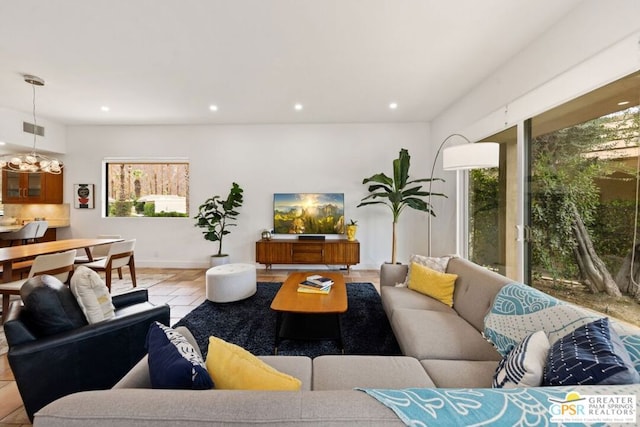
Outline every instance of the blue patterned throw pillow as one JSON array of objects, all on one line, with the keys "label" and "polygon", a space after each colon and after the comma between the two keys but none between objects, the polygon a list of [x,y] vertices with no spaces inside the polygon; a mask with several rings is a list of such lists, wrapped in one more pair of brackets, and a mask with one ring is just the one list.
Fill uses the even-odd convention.
[{"label": "blue patterned throw pillow", "polygon": [[158,322],[150,325],[147,338],[148,361],[151,384],[153,388],[170,389],[189,389],[200,390],[213,388],[214,384],[206,369],[202,358],[181,333]]},{"label": "blue patterned throw pillow", "polygon": [[494,376],[492,386],[496,388],[537,387],[542,384],[544,369],[550,345],[547,337],[544,331],[537,331],[526,336],[521,343],[510,351],[508,355],[501,360]]},{"label": "blue patterned throw pillow", "polygon": [[640,382],[640,376],[634,368],[629,355],[617,333],[610,327],[609,318],[602,318],[582,326],[555,342],[550,349],[544,376],[544,385],[584,385],[607,384],[628,384]]}]

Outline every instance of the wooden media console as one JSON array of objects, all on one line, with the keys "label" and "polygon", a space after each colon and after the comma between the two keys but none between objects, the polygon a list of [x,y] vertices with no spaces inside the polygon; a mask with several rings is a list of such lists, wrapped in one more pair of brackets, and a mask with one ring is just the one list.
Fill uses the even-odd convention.
[{"label": "wooden media console", "polygon": [[282,239],[272,239],[270,240],[260,240],[256,242],[256,262],[260,263],[265,265],[267,269],[271,268],[273,264],[314,264],[337,265],[345,265],[349,271],[351,265],[359,264],[360,258],[360,246],[358,241],[350,241],[345,239],[333,240],[304,240]]}]

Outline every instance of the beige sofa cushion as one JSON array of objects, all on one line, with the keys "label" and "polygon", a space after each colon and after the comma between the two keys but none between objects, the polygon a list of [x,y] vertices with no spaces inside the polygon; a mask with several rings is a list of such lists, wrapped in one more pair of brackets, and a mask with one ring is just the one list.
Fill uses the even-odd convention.
[{"label": "beige sofa cushion", "polygon": [[270,366],[279,371],[287,374],[299,379],[302,383],[301,390],[311,390],[312,380],[312,358],[305,356],[283,356],[272,355],[268,356],[258,356],[258,358]]},{"label": "beige sofa cushion", "polygon": [[409,309],[396,309],[391,320],[391,326],[404,355],[415,357],[419,360],[426,359],[481,360],[500,361],[500,356],[493,346],[483,338],[480,332],[455,313],[436,311]]},{"label": "beige sofa cushion", "polygon": [[361,391],[353,390],[319,391],[241,391],[215,390],[193,391],[120,389],[82,392],[68,395],[46,406],[35,415],[34,427],[132,427],[164,427],[187,426],[191,427],[240,426],[254,424],[274,426],[296,426],[319,427],[348,425],[353,426],[403,426],[404,424],[393,411]]},{"label": "beige sofa cushion", "polygon": [[313,358],[313,390],[339,390],[352,389],[356,387],[371,388],[400,388],[423,387],[434,387],[434,384],[420,364],[418,360],[410,357],[398,356],[377,356],[325,355]]},{"label": "beige sofa cushion", "polygon": [[456,281],[454,292],[454,308],[460,316],[472,325],[479,331],[484,330],[484,318],[491,308],[495,297],[499,290],[505,285],[514,281],[462,258],[452,258],[449,262],[447,268],[447,273],[457,274],[458,278]]},{"label": "beige sofa cushion", "polygon": [[437,387],[444,388],[491,388],[493,376],[499,363],[495,361],[444,360],[435,359],[433,360],[422,360],[420,361],[425,370]]},{"label": "beige sofa cushion", "polygon": [[454,309],[441,302],[406,287],[398,287],[384,286],[380,288],[383,307],[389,319],[392,319],[393,311],[400,308],[405,308],[440,311],[457,314]]}]

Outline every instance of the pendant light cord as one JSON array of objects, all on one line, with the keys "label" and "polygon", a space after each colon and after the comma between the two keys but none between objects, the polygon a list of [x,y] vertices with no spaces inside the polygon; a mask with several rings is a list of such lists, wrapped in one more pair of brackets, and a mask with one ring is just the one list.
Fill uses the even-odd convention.
[{"label": "pendant light cord", "polygon": [[32,83],[32,104],[33,122],[34,126],[33,133],[33,151],[35,154],[36,150],[37,128],[36,113],[36,100],[35,87],[36,85]]}]

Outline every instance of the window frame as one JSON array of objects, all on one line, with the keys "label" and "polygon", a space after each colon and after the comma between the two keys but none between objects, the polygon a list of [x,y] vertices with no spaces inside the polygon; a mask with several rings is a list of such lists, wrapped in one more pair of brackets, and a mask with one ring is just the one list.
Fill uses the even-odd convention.
[{"label": "window frame", "polygon": [[[159,217],[135,216],[131,217],[127,216],[110,216],[108,211],[109,209],[109,196],[110,186],[108,181],[109,177],[108,170],[109,164],[123,163],[138,164],[186,164],[189,171],[191,167],[191,163],[188,157],[104,157],[102,160],[102,173],[101,180],[102,184],[101,199],[101,217],[110,219],[117,218],[184,218],[186,217]],[[189,199],[188,195],[190,191],[190,171],[189,177],[186,181],[187,188],[186,192],[187,196],[186,199],[187,219],[189,216]]]}]

